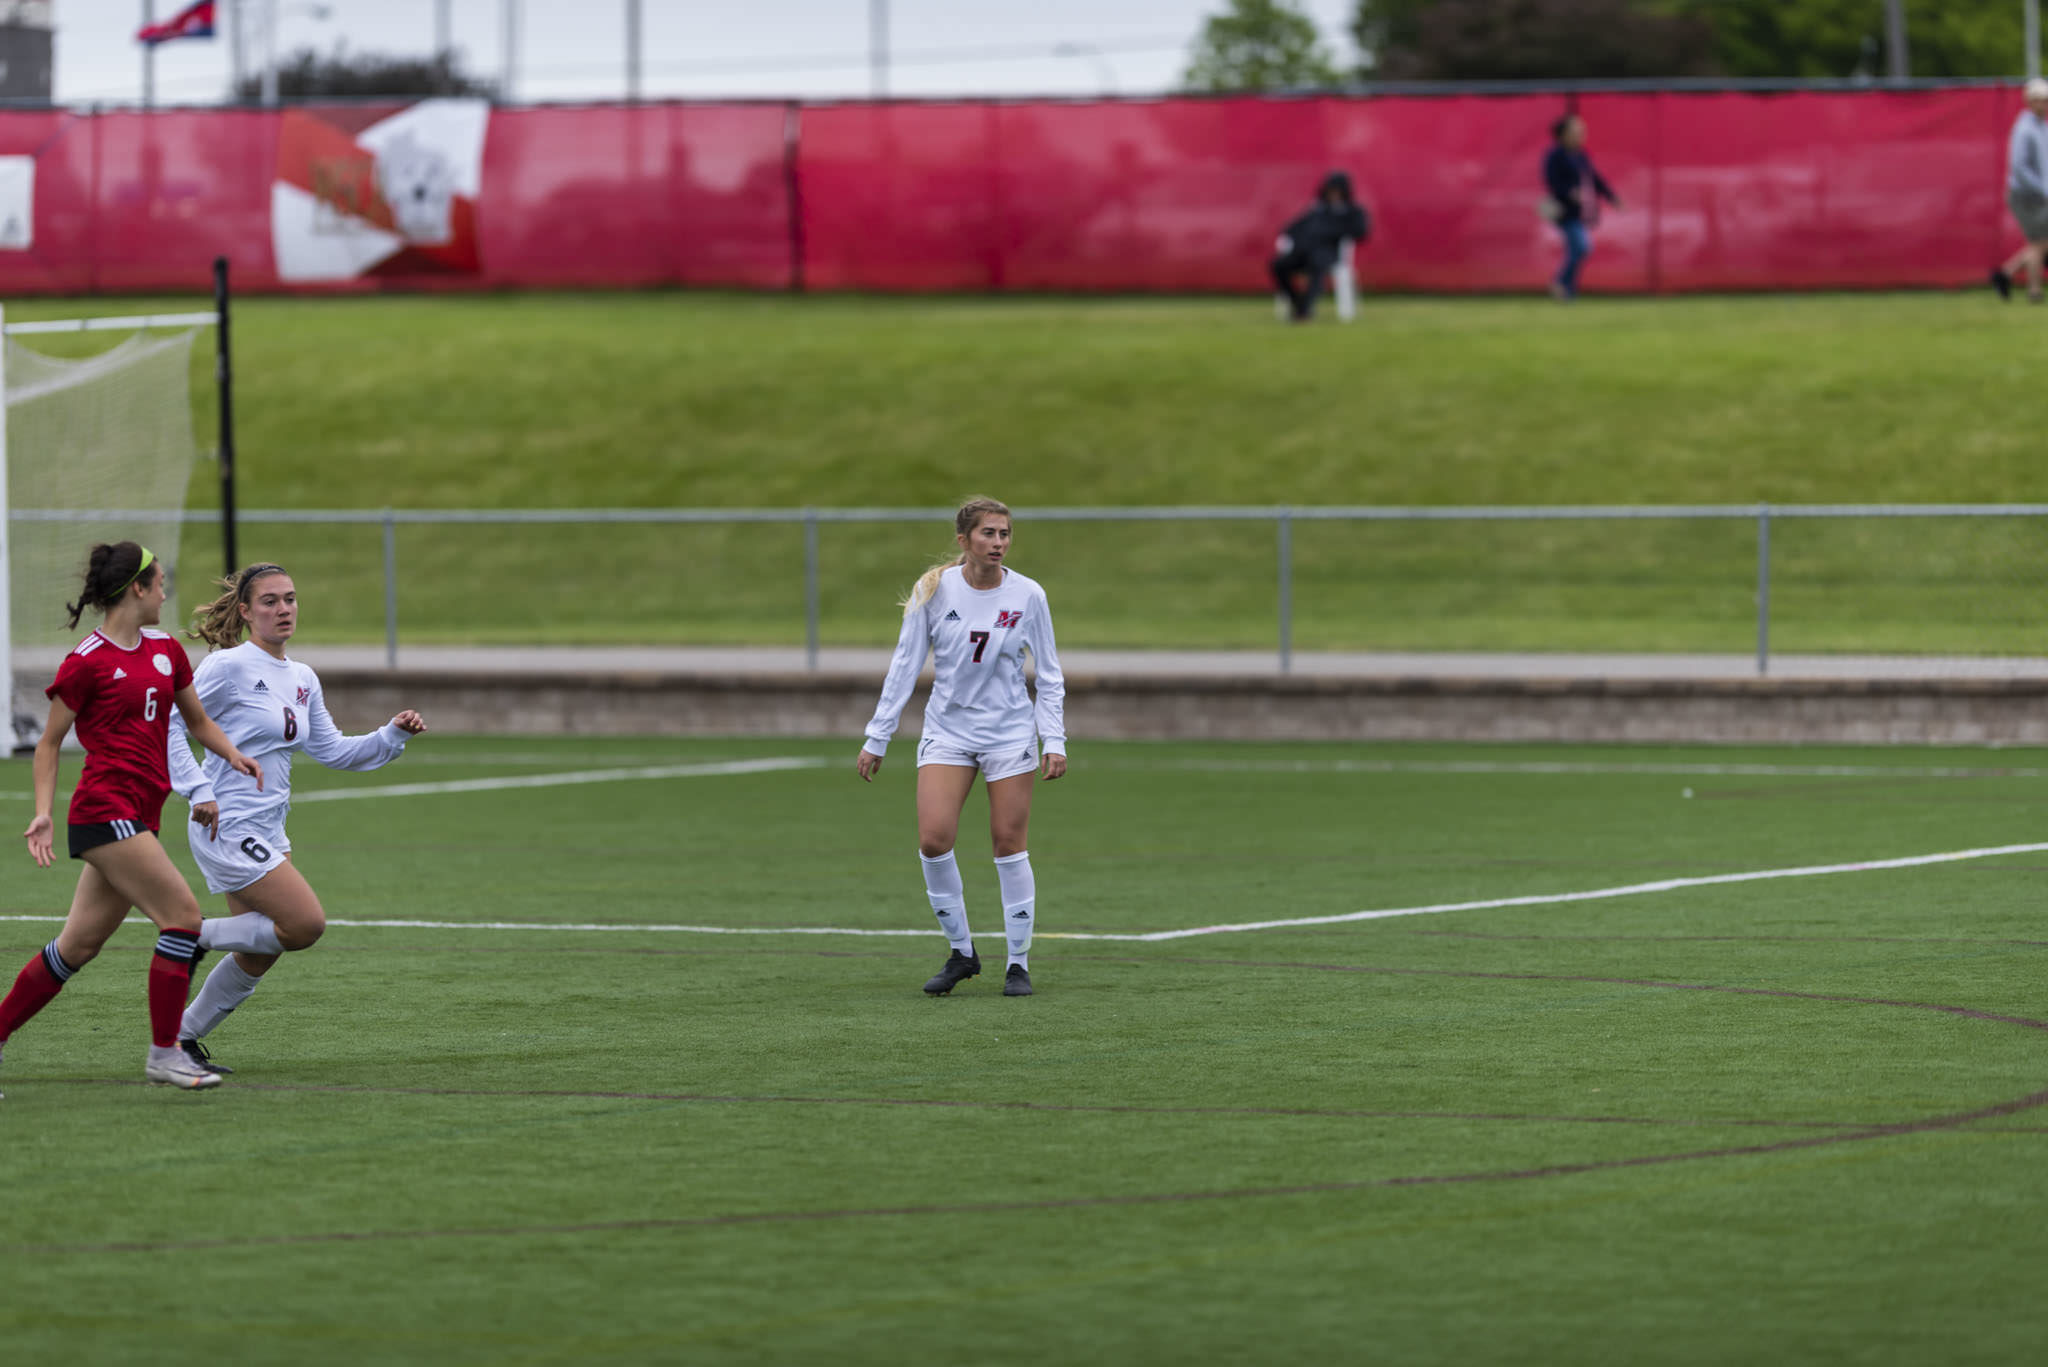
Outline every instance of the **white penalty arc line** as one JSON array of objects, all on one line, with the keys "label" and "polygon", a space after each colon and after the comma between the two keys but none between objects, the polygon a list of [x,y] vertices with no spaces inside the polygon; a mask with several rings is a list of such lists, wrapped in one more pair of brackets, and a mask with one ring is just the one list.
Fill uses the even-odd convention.
[{"label": "white penalty arc line", "polygon": [[[2048,852],[2048,842],[1964,850],[1880,860],[1751,871],[1662,880],[1597,889],[1367,910],[1333,915],[1232,923],[1141,933],[1043,932],[1033,938],[1046,939],[1155,943],[1180,939],[1458,912],[1562,904],[1627,897],[1699,887],[1917,867],[2018,854]],[[477,928],[500,929],[618,931],[644,930],[671,933],[746,935],[839,935],[861,937],[931,936],[931,929],[867,929],[824,927],[753,928],[677,925],[632,926],[609,924],[563,925],[495,923]],[[477,923],[332,921],[336,925],[458,929]],[[1000,934],[985,934],[979,938],[1000,939]]]},{"label": "white penalty arc line", "polygon": [[[1173,930],[1138,933],[1043,932],[1036,939],[1152,943],[1207,936],[1348,923],[1453,912],[1556,905],[1627,897],[1702,887],[1909,868],[2048,851],[2048,841],[1877,860],[1750,871],[1661,880],[1589,890],[1375,909],[1325,916],[1221,924]],[[355,928],[681,934],[764,936],[930,937],[930,928],[746,927],[675,924],[489,922],[398,919],[330,919],[329,925]],[[62,917],[0,914],[0,922],[61,922]],[[1000,935],[985,933],[979,938],[1000,939]]]},{"label": "white penalty arc line", "polygon": [[1085,768],[1129,772],[1191,772],[1299,774],[1609,776],[1923,778],[2048,778],[2048,769],[2032,767],[1887,766],[1710,762],[1430,761],[1365,760],[1199,760],[1127,763],[1113,758],[1085,762]]}]

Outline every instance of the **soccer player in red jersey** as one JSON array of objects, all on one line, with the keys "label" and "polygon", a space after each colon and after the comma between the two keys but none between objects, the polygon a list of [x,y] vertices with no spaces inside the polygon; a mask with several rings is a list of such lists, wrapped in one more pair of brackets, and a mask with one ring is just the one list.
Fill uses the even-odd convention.
[{"label": "soccer player in red jersey", "polygon": [[165,576],[149,550],[131,541],[92,547],[81,598],[68,606],[73,628],[87,608],[101,611],[104,622],[65,657],[50,688],[51,712],[33,760],[35,816],[25,833],[29,853],[42,868],[52,863],[54,827],[52,818],[60,745],[75,723],[88,758],[67,810],[69,853],[84,864],[63,930],[21,970],[0,1008],[0,1045],[56,995],[75,972],[96,956],[132,906],[144,913],[160,930],[147,981],[152,1042],[144,1071],[149,1081],[193,1090],[216,1086],[221,1076],[196,1066],[178,1046],[178,1031],[199,946],[200,910],[192,892],[156,837],[162,806],[170,789],[167,748],[170,706],[176,705],[194,739],[261,784],[261,765],[241,753],[207,715],[192,686],[193,672],[181,645],[156,627],[166,595]]}]

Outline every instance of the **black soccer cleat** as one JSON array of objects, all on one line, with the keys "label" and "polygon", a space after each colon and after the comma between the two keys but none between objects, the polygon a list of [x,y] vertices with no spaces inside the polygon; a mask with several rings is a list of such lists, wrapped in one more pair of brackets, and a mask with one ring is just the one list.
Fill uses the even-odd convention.
[{"label": "black soccer cleat", "polygon": [[1992,287],[2002,300],[2009,300],[2012,292],[2012,279],[2003,268],[1994,268],[1990,273],[1989,280]]},{"label": "black soccer cleat", "polygon": [[224,1076],[234,1073],[234,1069],[211,1058],[208,1050],[197,1038],[179,1040],[179,1047],[186,1057],[203,1070]]},{"label": "black soccer cleat", "polygon": [[978,956],[968,956],[954,949],[940,971],[924,984],[923,991],[928,995],[938,996],[947,994],[959,983],[979,974],[982,968]]},{"label": "black soccer cleat", "polygon": [[1034,995],[1029,972],[1023,965],[1013,964],[1007,967],[1003,992],[1006,997],[1017,997]]}]

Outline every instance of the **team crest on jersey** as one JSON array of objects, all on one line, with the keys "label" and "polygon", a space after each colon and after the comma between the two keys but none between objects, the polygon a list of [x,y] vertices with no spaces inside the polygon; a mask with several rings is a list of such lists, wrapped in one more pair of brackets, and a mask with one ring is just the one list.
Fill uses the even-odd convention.
[{"label": "team crest on jersey", "polygon": [[995,629],[1013,628],[1021,625],[1022,610],[1015,611],[1000,611],[994,624]]},{"label": "team crest on jersey", "polygon": [[303,707],[307,705],[309,700],[309,689],[303,686],[301,686],[295,689],[295,696],[296,704]]},{"label": "team crest on jersey", "polygon": [[155,655],[153,659],[156,670],[161,674],[168,676],[173,673],[173,666],[169,658],[163,655]]}]

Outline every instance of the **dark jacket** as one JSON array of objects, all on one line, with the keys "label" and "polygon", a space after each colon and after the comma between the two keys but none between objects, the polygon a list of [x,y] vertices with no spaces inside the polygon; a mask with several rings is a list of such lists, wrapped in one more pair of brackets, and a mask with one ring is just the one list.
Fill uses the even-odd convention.
[{"label": "dark jacket", "polygon": [[1347,238],[1361,242],[1369,238],[1370,224],[1365,208],[1351,201],[1334,207],[1320,198],[1310,209],[1287,224],[1283,231],[1293,245],[1292,250],[1304,256],[1314,269],[1327,270],[1335,265],[1339,257],[1341,242]]},{"label": "dark jacket", "polygon": [[1548,193],[1558,206],[1557,222],[1566,223],[1583,220],[1582,187],[1590,181],[1598,196],[1611,204],[1618,204],[1618,198],[1593,166],[1589,157],[1582,149],[1574,151],[1556,143],[1547,153],[1543,167],[1543,175]]}]

